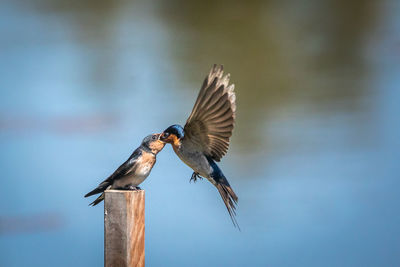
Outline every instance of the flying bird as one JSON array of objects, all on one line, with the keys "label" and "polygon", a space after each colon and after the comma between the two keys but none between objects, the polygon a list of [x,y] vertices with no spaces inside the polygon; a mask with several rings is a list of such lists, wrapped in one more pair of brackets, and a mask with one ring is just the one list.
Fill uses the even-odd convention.
[{"label": "flying bird", "polygon": [[104,199],[104,191],[108,189],[133,190],[141,189],[137,186],[140,184],[147,178],[156,162],[156,155],[165,147],[165,142],[159,141],[160,134],[153,134],[145,137],[140,145],[132,154],[114,173],[101,183],[100,183],[98,187],[85,195],[87,197],[101,193],[101,195],[89,205],[95,206]]},{"label": "flying bird", "polygon": [[236,105],[235,101],[234,84],[229,84],[230,74],[223,75],[223,66],[214,65],[204,81],[192,111],[184,127],[176,124],[169,127],[161,134],[160,140],[172,145],[174,151],[182,161],[194,170],[190,180],[195,182],[198,178],[205,177],[209,181],[217,188],[228,211],[234,225],[239,228],[235,217],[238,198],[221,170],[216,163],[220,161],[227,151],[229,146],[229,141],[234,127],[235,119]]}]

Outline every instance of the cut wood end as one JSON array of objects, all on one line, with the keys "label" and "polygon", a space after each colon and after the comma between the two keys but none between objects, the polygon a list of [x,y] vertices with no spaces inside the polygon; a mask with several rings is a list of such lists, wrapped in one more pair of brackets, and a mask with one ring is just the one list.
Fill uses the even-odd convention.
[{"label": "cut wood end", "polygon": [[108,189],[110,190],[105,190],[105,193],[143,193],[146,191],[141,189],[139,190],[122,190]]}]

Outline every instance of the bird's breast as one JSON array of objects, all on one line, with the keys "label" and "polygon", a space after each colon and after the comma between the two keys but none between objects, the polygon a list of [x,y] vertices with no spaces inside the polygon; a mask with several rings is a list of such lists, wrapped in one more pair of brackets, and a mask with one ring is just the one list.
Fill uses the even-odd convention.
[{"label": "bird's breast", "polygon": [[197,150],[190,146],[186,146],[183,144],[179,147],[177,147],[173,146],[175,152],[182,161],[196,172],[200,174],[202,176],[207,178],[210,174],[212,170],[206,158],[202,152]]},{"label": "bird's breast", "polygon": [[143,176],[147,176],[150,172],[156,160],[154,154],[146,152],[143,152],[139,162],[138,161],[138,166],[136,170],[136,175]]}]

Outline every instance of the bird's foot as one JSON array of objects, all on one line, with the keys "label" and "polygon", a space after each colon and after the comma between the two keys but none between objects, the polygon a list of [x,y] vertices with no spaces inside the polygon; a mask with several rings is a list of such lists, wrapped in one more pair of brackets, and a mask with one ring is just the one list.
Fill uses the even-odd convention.
[{"label": "bird's foot", "polygon": [[127,185],[121,188],[118,189],[123,190],[128,190],[132,191],[141,190],[141,188],[139,186]]},{"label": "bird's foot", "polygon": [[137,191],[135,190],[140,190],[142,189],[138,186],[130,186],[129,189],[130,190]]},{"label": "bird's foot", "polygon": [[194,182],[198,181],[196,180],[198,179],[202,180],[203,179],[198,173],[194,172],[193,173],[189,182],[191,183],[192,181]]}]

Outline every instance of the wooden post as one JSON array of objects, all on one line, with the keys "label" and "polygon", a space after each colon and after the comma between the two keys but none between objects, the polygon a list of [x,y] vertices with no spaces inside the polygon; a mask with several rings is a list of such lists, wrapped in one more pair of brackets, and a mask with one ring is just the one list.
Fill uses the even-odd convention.
[{"label": "wooden post", "polygon": [[104,253],[105,257],[104,261],[106,267],[114,267],[119,266],[124,267],[145,266],[145,190],[130,191],[112,190],[107,190],[105,193],[104,216],[104,227],[105,249]]}]

